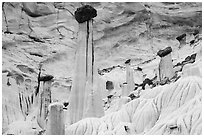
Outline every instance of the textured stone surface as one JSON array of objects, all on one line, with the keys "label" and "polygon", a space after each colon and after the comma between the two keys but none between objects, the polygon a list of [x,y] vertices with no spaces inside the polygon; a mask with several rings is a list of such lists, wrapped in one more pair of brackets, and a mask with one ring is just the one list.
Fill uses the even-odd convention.
[{"label": "textured stone surface", "polygon": [[[102,134],[100,135],[109,134],[121,134],[125,135],[138,134],[157,134],[164,135],[168,134],[172,135],[177,134],[177,135],[194,134],[201,134],[202,127],[201,108],[201,79],[197,77],[190,77],[181,79],[175,83],[162,87],[158,87],[154,89],[149,93],[145,95],[149,95],[153,94],[153,96],[147,96],[143,95],[143,97],[132,101],[124,105],[120,110],[107,115],[101,118],[90,118],[84,119],[66,128],[65,134],[75,135],[73,134],[82,135],[88,134],[89,135]],[[125,131],[121,131],[121,127],[122,125]],[[158,94],[154,94],[155,91]]]}]

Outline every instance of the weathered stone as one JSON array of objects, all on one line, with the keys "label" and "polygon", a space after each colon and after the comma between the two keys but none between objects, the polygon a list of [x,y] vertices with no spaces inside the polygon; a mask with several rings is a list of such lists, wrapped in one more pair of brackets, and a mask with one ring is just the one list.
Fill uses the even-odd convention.
[{"label": "weathered stone", "polygon": [[112,95],[108,95],[107,98],[110,99],[114,96]]},{"label": "weathered stone", "polygon": [[22,9],[25,13],[31,17],[35,17],[33,18],[47,15],[53,14],[55,10],[53,5],[48,3],[49,4],[40,4],[37,2],[22,2]]},{"label": "weathered stone", "polygon": [[48,120],[46,134],[49,135],[64,135],[65,133],[65,126],[64,119],[63,104],[56,102],[49,105],[49,111]]},{"label": "weathered stone", "polygon": [[113,82],[111,81],[107,81],[106,84],[106,89],[109,90],[113,90],[114,88]]},{"label": "weathered stone", "polygon": [[41,76],[39,79],[39,81],[49,81],[53,79],[54,77],[51,75],[47,75],[45,76]]},{"label": "weathered stone", "polygon": [[45,129],[45,121],[47,117],[48,113],[48,107],[51,102],[51,91],[50,89],[52,81],[48,80],[50,81],[44,81],[43,84],[43,91],[40,92],[39,97],[38,112],[37,117],[37,121],[39,125],[42,129]]},{"label": "weathered stone", "polygon": [[131,59],[129,59],[125,61],[125,64],[129,64],[131,61]]},{"label": "weathered stone", "polygon": [[186,34],[183,34],[177,37],[176,38],[179,42],[184,38],[186,37]]},{"label": "weathered stone", "polygon": [[75,13],[75,17],[79,22],[78,43],[78,48],[76,54],[75,74],[73,80],[73,84],[70,95],[70,102],[68,115],[69,119],[69,124],[72,124],[84,118],[89,117],[99,117],[103,115],[104,115],[101,95],[101,88],[97,87],[100,86],[100,82],[98,77],[98,73],[96,72],[94,60],[94,53],[93,32],[93,20],[89,20],[92,18],[96,16],[96,11],[90,6],[86,5],[78,9]]},{"label": "weathered stone", "polygon": [[161,57],[161,60],[159,64],[159,80],[162,81],[166,78],[171,79],[175,74],[173,67],[172,58],[170,53],[172,52],[172,48],[170,47],[165,48],[164,50],[160,50],[157,54],[158,55]]},{"label": "weathered stone", "polygon": [[170,47],[168,47],[162,50],[159,50],[157,53],[158,56],[163,57],[167,55],[172,52],[172,48]]},{"label": "weathered stone", "polygon": [[135,85],[133,75],[133,70],[134,72],[133,67],[132,69],[130,65],[131,59],[127,59],[129,60],[125,61],[126,69],[126,79],[127,85],[124,85],[123,89],[122,93],[123,91],[122,95],[124,96],[128,96],[130,92],[134,91],[135,87]]},{"label": "weathered stone", "polygon": [[77,10],[75,12],[75,19],[79,22],[77,23],[82,23],[86,21],[88,21],[97,16],[97,11],[92,7],[88,5],[84,5],[86,6],[83,6],[79,8],[77,8]]}]

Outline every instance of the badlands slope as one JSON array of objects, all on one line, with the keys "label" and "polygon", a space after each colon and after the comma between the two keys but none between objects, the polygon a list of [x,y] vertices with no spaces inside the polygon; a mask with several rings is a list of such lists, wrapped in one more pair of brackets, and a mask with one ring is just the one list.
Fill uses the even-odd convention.
[{"label": "badlands slope", "polygon": [[[201,112],[202,104],[201,97],[202,86],[201,82],[202,58],[202,7],[201,3],[59,3],[45,3],[41,2],[33,3],[7,3],[2,3],[2,114],[2,134],[45,134],[43,130],[38,125],[36,116],[38,111],[38,97],[36,93],[38,86],[40,91],[42,90],[42,85],[38,85],[38,79],[40,65],[42,71],[41,75],[49,74],[54,76],[54,81],[51,87],[52,102],[69,102],[69,96],[71,89],[74,72],[75,56],[77,48],[77,40],[78,24],[73,15],[77,8],[85,4],[92,5],[97,11],[98,15],[94,19],[94,39],[95,61],[101,81],[102,96],[104,103],[105,115],[99,118],[86,118],[72,125],[66,124],[65,134],[202,134],[202,117]],[[172,46],[172,61],[177,75],[174,81],[163,84],[158,84],[157,74],[160,58],[156,54],[158,50],[163,49],[168,46]],[[135,91],[131,92],[136,96],[134,99],[126,96],[120,96],[122,91],[121,85],[126,82],[125,61],[130,58],[133,61],[131,66],[134,70],[134,81],[137,85]],[[156,86],[143,89],[139,85],[147,78],[151,79]],[[111,90],[106,90],[106,81],[110,81],[114,84]],[[175,39],[184,34],[186,34],[181,40]],[[196,58],[187,57],[196,53]],[[65,112],[66,118],[70,115]]]}]

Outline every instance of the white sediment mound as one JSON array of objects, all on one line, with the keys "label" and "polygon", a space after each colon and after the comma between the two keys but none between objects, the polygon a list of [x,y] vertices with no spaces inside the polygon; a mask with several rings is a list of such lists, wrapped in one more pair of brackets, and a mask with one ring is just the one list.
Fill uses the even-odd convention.
[{"label": "white sediment mound", "polygon": [[[175,83],[168,85],[157,87],[148,92],[152,95],[144,94],[139,98],[134,100],[124,105],[119,111],[108,114],[101,118],[87,118],[67,127],[65,133],[66,134],[201,134],[202,127],[201,108],[201,89],[202,87],[201,82],[201,78],[192,76],[186,77],[179,80]],[[159,94],[153,94],[157,92]]]}]

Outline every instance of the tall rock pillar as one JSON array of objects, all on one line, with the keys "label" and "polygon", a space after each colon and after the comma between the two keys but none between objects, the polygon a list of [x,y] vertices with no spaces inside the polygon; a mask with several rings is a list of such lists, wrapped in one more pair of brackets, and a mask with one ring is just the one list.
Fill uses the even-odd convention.
[{"label": "tall rock pillar", "polygon": [[44,91],[40,92],[39,97],[39,107],[37,117],[37,122],[39,126],[43,129],[45,129],[45,124],[46,126],[45,121],[46,120],[48,113],[48,107],[51,102],[51,90],[50,90],[53,77],[54,76],[48,75],[46,76],[40,77],[40,79],[39,80],[43,82],[43,90]]},{"label": "tall rock pillar", "polygon": [[127,85],[124,86],[125,90],[123,90],[123,94],[124,96],[128,96],[130,92],[134,91],[135,85],[133,75],[133,70],[130,66],[130,64],[131,60],[129,59],[125,62],[126,68],[126,79]]},{"label": "tall rock pillar", "polygon": [[86,104],[85,96],[88,94],[84,91],[88,92],[89,93],[93,86],[94,57],[93,40],[93,18],[97,16],[97,11],[92,7],[88,5],[84,6],[79,8],[75,12],[75,18],[79,24],[78,39],[78,45],[76,55],[75,74],[73,80],[73,85],[71,90],[69,102],[70,102],[69,109],[70,124],[74,123],[82,119],[84,114],[83,115],[86,106],[83,104]]}]

